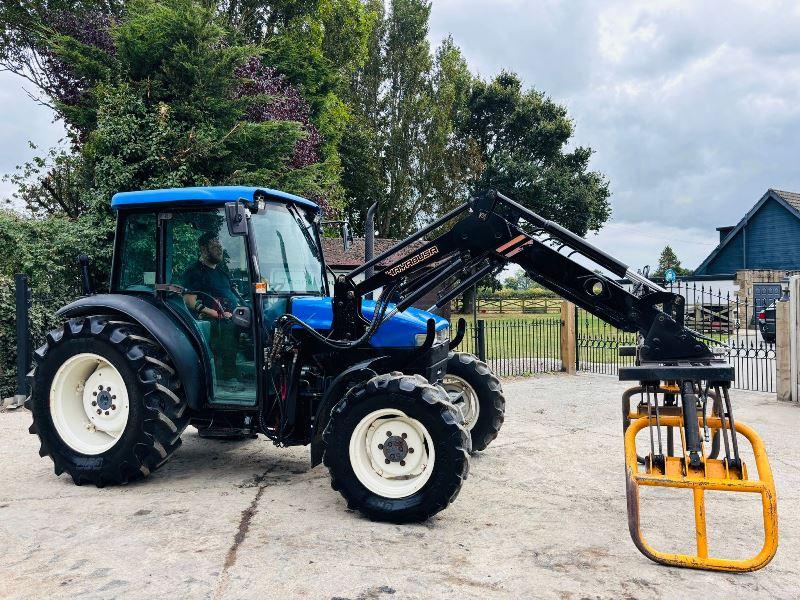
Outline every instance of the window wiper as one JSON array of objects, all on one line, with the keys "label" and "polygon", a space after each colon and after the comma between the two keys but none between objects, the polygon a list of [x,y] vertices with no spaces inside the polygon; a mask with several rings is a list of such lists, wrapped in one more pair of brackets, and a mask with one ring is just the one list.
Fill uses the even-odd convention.
[{"label": "window wiper", "polygon": [[283,238],[280,232],[276,230],[276,232],[279,242],[285,274],[287,278],[287,282],[290,290],[292,288],[292,282],[285,245]]},{"label": "window wiper", "polygon": [[308,229],[310,226],[305,225],[302,218],[298,212],[297,208],[293,206],[290,206],[290,212],[301,230],[311,251],[318,260],[321,258],[319,254],[319,249],[316,244]]}]

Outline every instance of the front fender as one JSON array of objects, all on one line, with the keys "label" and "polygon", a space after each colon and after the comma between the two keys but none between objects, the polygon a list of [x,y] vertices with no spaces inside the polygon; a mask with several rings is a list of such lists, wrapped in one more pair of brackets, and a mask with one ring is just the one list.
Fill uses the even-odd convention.
[{"label": "front fender", "polygon": [[59,309],[56,315],[67,318],[110,313],[123,315],[140,324],[165,350],[175,366],[189,406],[194,409],[202,408],[205,389],[205,377],[200,357],[187,332],[168,315],[166,310],[158,307],[153,301],[149,301],[137,296],[121,294],[99,294],[79,299]]},{"label": "front fender", "polygon": [[329,421],[331,411],[349,389],[355,385],[377,375],[376,371],[371,368],[374,363],[385,358],[384,356],[376,357],[354,364],[335,377],[325,392],[315,415],[313,436],[311,442],[311,466],[314,467],[322,462],[324,450],[323,432]]}]

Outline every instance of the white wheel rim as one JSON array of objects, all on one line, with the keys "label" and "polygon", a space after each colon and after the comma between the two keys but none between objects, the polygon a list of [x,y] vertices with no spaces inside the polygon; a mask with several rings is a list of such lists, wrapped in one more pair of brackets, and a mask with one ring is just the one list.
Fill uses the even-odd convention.
[{"label": "white wheel rim", "polygon": [[98,455],[112,448],[122,436],[129,418],[129,399],[127,389],[121,375],[111,363],[101,356],[91,353],[82,353],[71,357],[60,366],[52,382],[50,393],[50,410],[55,429],[63,441],[72,449],[83,454]]},{"label": "white wheel rim", "polygon": [[369,491],[386,498],[403,498],[418,492],[429,480],[435,464],[435,452],[432,439],[426,428],[419,422],[397,409],[388,408],[374,411],[363,418],[352,432],[349,447],[349,458],[356,477]]},{"label": "white wheel rim", "polygon": [[470,432],[477,422],[480,412],[480,407],[477,394],[472,386],[463,379],[454,375],[449,374],[444,377],[442,384],[448,395],[451,402],[461,410],[464,421],[464,427]]}]

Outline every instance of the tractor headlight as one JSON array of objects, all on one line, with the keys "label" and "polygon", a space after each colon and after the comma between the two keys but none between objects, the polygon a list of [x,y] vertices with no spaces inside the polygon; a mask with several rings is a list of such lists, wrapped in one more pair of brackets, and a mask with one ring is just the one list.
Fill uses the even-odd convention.
[{"label": "tractor headlight", "polygon": [[[434,340],[434,344],[439,344],[449,339],[449,327],[446,327],[436,332]],[[425,342],[427,334],[425,333],[415,335],[415,343],[417,347],[422,346]]]}]

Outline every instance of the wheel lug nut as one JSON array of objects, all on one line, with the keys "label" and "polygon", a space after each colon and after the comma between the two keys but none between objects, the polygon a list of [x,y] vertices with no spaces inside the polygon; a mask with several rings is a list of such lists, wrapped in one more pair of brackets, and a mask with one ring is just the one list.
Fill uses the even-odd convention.
[{"label": "wheel lug nut", "polygon": [[96,392],[95,390],[93,393],[93,396],[97,396],[98,394],[97,390]]},{"label": "wheel lug nut", "polygon": [[111,409],[112,410],[116,410],[116,405],[112,404]]},{"label": "wheel lug nut", "polygon": [[102,413],[101,409],[98,408],[96,412],[97,412],[98,416],[99,415]]},{"label": "wheel lug nut", "polygon": [[387,437],[391,437],[392,436],[392,432],[391,431],[387,431],[386,434]]},{"label": "wheel lug nut", "polygon": [[378,449],[382,449],[381,450],[384,448],[383,444],[378,444]]},{"label": "wheel lug nut", "polygon": [[91,405],[93,406],[97,406],[97,402],[96,401],[92,401]]},{"label": "wheel lug nut", "polygon": [[111,387],[110,386],[106,388],[107,389],[105,390],[110,392],[111,391]]},{"label": "wheel lug nut", "polygon": [[390,464],[390,460],[387,458],[386,460],[385,458],[385,463],[388,464]]},{"label": "wheel lug nut", "polygon": [[400,462],[400,466],[405,466],[405,464],[406,464],[404,460],[401,460]]},{"label": "wheel lug nut", "polygon": [[101,391],[103,390],[103,386],[101,384],[99,387],[98,385],[98,390]]},{"label": "wheel lug nut", "polygon": [[405,432],[401,434],[401,437],[404,439],[408,438],[407,437],[407,435]]},{"label": "wheel lug nut", "polygon": [[111,399],[114,400],[116,399],[116,395],[113,395],[112,394]]},{"label": "wheel lug nut", "polygon": [[408,450],[409,453],[414,453],[414,448],[409,447]]},{"label": "wheel lug nut", "polygon": [[105,411],[104,415],[107,416],[109,415],[109,411]]}]

